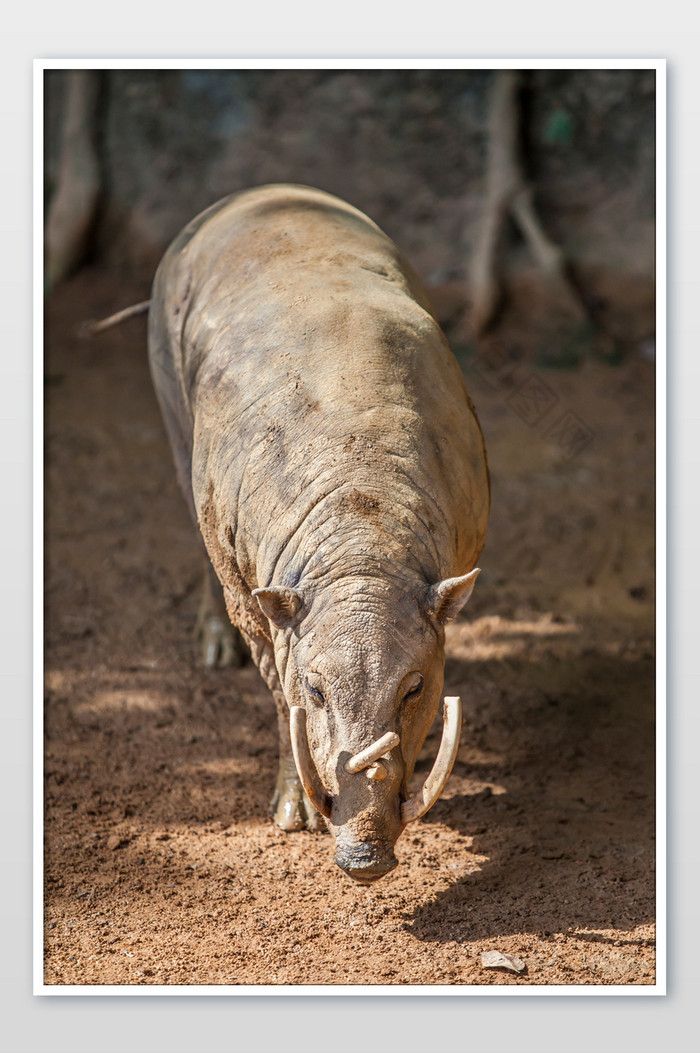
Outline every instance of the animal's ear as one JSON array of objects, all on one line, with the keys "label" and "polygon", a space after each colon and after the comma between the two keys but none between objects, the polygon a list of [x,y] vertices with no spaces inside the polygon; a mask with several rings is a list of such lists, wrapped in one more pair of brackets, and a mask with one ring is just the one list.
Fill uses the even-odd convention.
[{"label": "animal's ear", "polygon": [[256,597],[263,612],[274,625],[279,628],[288,627],[294,620],[303,602],[301,595],[292,588],[283,586],[272,586],[268,588],[260,588],[253,590],[252,595]]},{"label": "animal's ear", "polygon": [[455,618],[470,597],[477,577],[480,572],[480,568],[476,568],[464,576],[445,579],[430,587],[427,600],[429,613],[441,624],[448,622]]}]

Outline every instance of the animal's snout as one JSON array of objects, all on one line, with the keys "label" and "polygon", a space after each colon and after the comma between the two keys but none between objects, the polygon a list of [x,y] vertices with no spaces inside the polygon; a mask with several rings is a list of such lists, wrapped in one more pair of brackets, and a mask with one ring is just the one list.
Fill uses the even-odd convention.
[{"label": "animal's snout", "polygon": [[334,861],[342,870],[356,881],[363,884],[369,884],[375,882],[399,865],[391,845],[379,845],[371,843],[358,843],[350,846],[339,846],[334,857]]}]

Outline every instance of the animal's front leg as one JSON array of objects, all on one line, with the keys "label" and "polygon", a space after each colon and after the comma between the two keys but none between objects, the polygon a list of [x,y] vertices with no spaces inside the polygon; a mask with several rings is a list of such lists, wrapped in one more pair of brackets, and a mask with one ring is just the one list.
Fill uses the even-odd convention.
[{"label": "animal's front leg", "polygon": [[252,646],[253,657],[274,699],[277,712],[279,737],[279,766],[275,790],[270,805],[270,813],[276,825],[288,832],[306,829],[316,833],[327,829],[324,820],[314,807],[304,790],[298,776],[291,746],[289,708],[278,678],[271,645],[266,641],[257,647]]},{"label": "animal's front leg", "polygon": [[281,692],[273,691],[278,717],[279,741],[279,767],[275,791],[271,801],[270,812],[276,825],[287,831],[306,829],[316,832],[326,829],[324,820],[311,803],[300,782],[292,752],[289,722],[290,715],[286,700]]},{"label": "animal's front leg", "polygon": [[221,586],[207,555],[205,563],[202,596],[195,629],[195,636],[199,643],[204,664],[207,668],[232,666],[239,667],[244,664],[247,652],[242,636],[230,621]]}]

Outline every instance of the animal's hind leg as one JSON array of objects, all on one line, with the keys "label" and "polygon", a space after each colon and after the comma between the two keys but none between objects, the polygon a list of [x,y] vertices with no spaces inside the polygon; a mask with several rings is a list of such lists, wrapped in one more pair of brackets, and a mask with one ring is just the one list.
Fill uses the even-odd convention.
[{"label": "animal's hind leg", "polygon": [[257,645],[253,643],[251,647],[252,654],[262,676],[272,693],[277,711],[279,739],[279,766],[275,790],[270,805],[270,813],[276,825],[286,831],[310,830],[318,833],[326,828],[324,820],[311,803],[302,786],[298,776],[291,746],[289,709],[276,672],[271,646],[265,642]]},{"label": "animal's hind leg", "polygon": [[198,535],[204,562],[204,571],[202,596],[194,633],[200,644],[203,661],[206,667],[242,666],[246,657],[246,648],[240,633],[232,624],[226,609],[222,588],[203,545],[197,518],[192,485],[192,432],[185,424],[189,413],[171,367],[168,340],[157,335],[167,329],[164,319],[157,320],[156,315],[163,305],[156,300],[151,319],[151,333],[149,337],[149,356],[154,385],[172,450],[178,481]]},{"label": "animal's hind leg", "polygon": [[208,558],[205,556],[206,561],[201,601],[196,624],[195,633],[201,647],[204,664],[209,668],[231,666],[240,667],[246,661],[247,650],[241,634],[231,623],[227,612],[221,585]]}]

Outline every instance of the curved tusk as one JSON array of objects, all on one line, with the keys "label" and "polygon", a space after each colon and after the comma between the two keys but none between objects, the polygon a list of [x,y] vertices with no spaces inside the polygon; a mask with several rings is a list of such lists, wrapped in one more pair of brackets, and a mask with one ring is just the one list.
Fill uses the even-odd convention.
[{"label": "curved tusk", "polygon": [[290,725],[291,743],[296,769],[303,787],[313,806],[326,818],[330,818],[331,804],[331,799],[321,783],[310,752],[306,730],[306,713],[303,707],[291,706]]},{"label": "curved tusk", "polygon": [[441,742],[435,762],[431,771],[420,790],[401,805],[401,818],[404,825],[421,817],[433,806],[445,785],[454,764],[459,744],[461,725],[461,699],[455,695],[444,698],[443,719],[443,730]]},{"label": "curved tusk", "polygon": [[387,732],[384,736],[349,759],[345,765],[345,771],[351,774],[355,774],[369,767],[385,755],[399,743],[400,739],[398,734],[394,732]]}]

